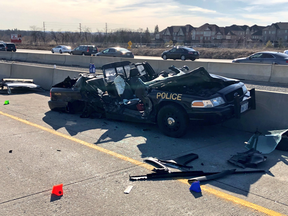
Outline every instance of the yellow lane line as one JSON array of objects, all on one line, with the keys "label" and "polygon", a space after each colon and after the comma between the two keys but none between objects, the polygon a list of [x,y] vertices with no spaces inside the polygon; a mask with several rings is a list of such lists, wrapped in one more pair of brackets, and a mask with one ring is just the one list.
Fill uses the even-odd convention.
[{"label": "yellow lane line", "polygon": [[[135,165],[143,167],[151,171],[154,167],[148,164],[145,164],[141,162],[117,153],[98,146],[73,137],[42,126],[28,121],[9,114],[0,111],[0,114],[4,116],[8,117],[26,124],[48,132],[53,134],[64,138],[75,142],[81,144],[99,151],[115,157],[129,162]],[[279,216],[284,215],[277,212],[252,203],[236,197],[217,190],[209,187],[205,185],[201,185],[201,190],[214,195],[218,197],[226,200],[258,211],[272,216]],[[179,179],[180,182],[190,185],[187,180],[188,179]]]}]

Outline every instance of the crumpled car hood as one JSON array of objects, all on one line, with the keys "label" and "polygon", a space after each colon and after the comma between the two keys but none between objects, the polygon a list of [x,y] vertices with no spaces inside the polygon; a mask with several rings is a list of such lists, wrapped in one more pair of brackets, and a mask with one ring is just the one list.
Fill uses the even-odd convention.
[{"label": "crumpled car hood", "polygon": [[169,77],[165,77],[159,78],[159,77],[149,82],[145,82],[145,85],[153,89],[172,91],[180,93],[192,94],[196,94],[201,91],[203,95],[204,90],[206,96],[211,95],[224,88],[232,84],[239,83],[240,81],[235,79],[231,79],[224,77],[212,74],[210,74],[206,71],[204,67],[200,67],[187,73],[180,73],[176,75]]},{"label": "crumpled car hood", "polygon": [[201,84],[199,83],[210,82],[215,83],[215,82],[224,84],[228,82],[228,85],[240,82],[239,80],[233,79],[228,78],[212,74],[210,74],[206,71],[204,67],[200,67],[187,73],[180,73],[176,75],[170,77],[166,77],[162,79],[157,78],[154,80],[147,82],[145,82],[145,85],[151,87],[167,86],[180,85],[178,84],[186,85]]}]

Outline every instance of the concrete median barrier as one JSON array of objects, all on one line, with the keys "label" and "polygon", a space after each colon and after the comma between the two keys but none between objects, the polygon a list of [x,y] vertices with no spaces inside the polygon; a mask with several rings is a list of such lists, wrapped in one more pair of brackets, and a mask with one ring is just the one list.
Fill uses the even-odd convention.
[{"label": "concrete median barrier", "polygon": [[27,60],[29,62],[45,63],[46,59],[46,56],[48,55],[44,54],[40,54],[28,53]]},{"label": "concrete median barrier", "polygon": [[5,78],[10,78],[11,69],[11,65],[13,64],[10,63],[0,63],[0,69],[1,67],[0,72],[0,79]]},{"label": "concrete median barrier", "polygon": [[[115,62],[124,61],[130,61],[130,59],[125,59],[117,57],[108,57],[92,56],[91,58],[91,62],[89,62],[94,64],[96,68],[101,68],[103,65]],[[89,68],[89,65],[88,66]]]},{"label": "concrete median barrier", "polygon": [[43,63],[51,64],[55,64],[64,65],[66,60],[66,56],[58,54],[52,54],[54,55],[50,54],[52,55],[46,55],[45,62]]},{"label": "concrete median barrier", "polygon": [[18,78],[33,79],[35,83],[40,85],[40,86],[46,90],[48,90],[51,88],[53,81],[53,77],[54,69],[52,68],[47,68],[35,66],[31,66],[18,64],[12,64],[11,72],[10,77],[13,78]]},{"label": "concrete median barrier", "polygon": [[273,65],[272,68],[273,66],[272,74],[270,80],[269,80],[270,82],[285,83],[285,84],[288,83],[288,67],[283,65]]},{"label": "concrete median barrier", "polygon": [[287,66],[262,64],[220,63],[212,62],[192,61],[188,60],[184,61],[166,60],[159,60],[135,59],[127,58],[109,57],[89,56],[48,54],[28,53],[22,53],[0,52],[0,59],[8,60],[34,62],[40,63],[55,64],[71,66],[76,66],[85,67],[89,68],[90,63],[94,64],[96,68],[100,68],[104,65],[110,63],[121,61],[142,62],[146,61],[150,63],[156,73],[166,70],[173,65],[177,67],[181,67],[187,65],[191,70],[203,66],[208,72],[228,77],[247,80],[251,80],[271,82],[288,83],[288,73],[286,73],[286,69],[288,72]]},{"label": "concrete median barrier", "polygon": [[70,66],[74,66],[89,67],[89,66],[91,62],[91,56],[87,56],[71,55],[65,55],[65,60],[64,65]]},{"label": "concrete median barrier", "polygon": [[165,60],[158,60],[159,62],[159,67],[157,71],[158,72],[162,72],[160,71],[166,70],[171,66],[173,65],[179,68],[183,67],[184,65],[188,66],[190,70],[192,70],[199,67],[204,67],[207,71],[208,69],[208,63],[204,62],[197,62],[197,60],[195,61],[183,61]]},{"label": "concrete median barrier", "polygon": [[226,76],[231,78],[242,79],[251,80],[262,81],[266,81],[266,82],[270,80],[272,68],[272,65],[257,64],[253,64],[229,63],[214,63],[210,62],[209,64],[208,62],[208,72],[211,73],[219,75]]},{"label": "concrete median barrier", "polygon": [[2,51],[0,51],[0,59],[6,60],[10,60],[12,55],[12,52]]},{"label": "concrete median barrier", "polygon": [[16,61],[27,61],[28,55],[28,53],[24,53],[14,52],[16,53],[12,53],[11,56],[11,60]]},{"label": "concrete median barrier", "polygon": [[277,92],[273,92],[257,90],[256,93],[256,109],[249,112],[243,114],[240,119],[232,119],[222,124],[229,127],[246,131],[254,132],[257,130],[264,132],[267,130],[288,129],[288,113],[287,109],[288,105],[288,94],[284,93]]}]

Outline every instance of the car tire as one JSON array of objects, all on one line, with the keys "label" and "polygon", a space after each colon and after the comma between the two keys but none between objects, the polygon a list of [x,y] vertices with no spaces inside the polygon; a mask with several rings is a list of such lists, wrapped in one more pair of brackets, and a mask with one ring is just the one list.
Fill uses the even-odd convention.
[{"label": "car tire", "polygon": [[66,106],[65,110],[67,113],[74,114],[75,112],[75,111],[71,102],[68,102],[67,106]]},{"label": "car tire", "polygon": [[180,106],[171,104],[170,105],[166,105],[161,108],[158,113],[157,118],[157,123],[159,128],[161,132],[167,136],[176,138],[181,137],[186,133],[188,125],[188,120],[186,112]]},{"label": "car tire", "polygon": [[195,61],[195,58],[190,59],[193,61]]},{"label": "car tire", "polygon": [[185,61],[186,59],[186,58],[183,54],[181,57],[181,60]]},{"label": "car tire", "polygon": [[62,54],[62,50],[59,50],[59,53]]},{"label": "car tire", "polygon": [[51,52],[54,53],[54,50],[52,48]]},{"label": "car tire", "polygon": [[167,56],[165,55],[162,56],[163,60],[167,60]]}]

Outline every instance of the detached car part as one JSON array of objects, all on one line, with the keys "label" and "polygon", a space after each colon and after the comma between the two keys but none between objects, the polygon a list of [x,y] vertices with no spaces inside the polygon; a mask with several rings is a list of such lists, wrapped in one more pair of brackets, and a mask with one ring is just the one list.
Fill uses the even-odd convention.
[{"label": "detached car part", "polygon": [[266,161],[267,157],[262,155],[260,152],[254,149],[251,149],[247,151],[242,153],[238,153],[230,158],[228,161],[229,162],[233,164],[242,168],[250,167],[252,168],[256,168],[258,164],[263,162]]},{"label": "detached car part", "polygon": [[13,93],[11,91],[11,89],[37,89],[37,88],[41,89],[40,85],[35,84],[33,80],[33,79],[9,78],[3,78],[0,82],[0,86],[2,89],[3,90],[5,86],[7,89],[7,93],[9,94]]},{"label": "detached car part", "polygon": [[[158,168],[166,170],[168,169],[166,166],[182,170],[188,170],[193,168],[193,166],[188,166],[187,164],[194,160],[198,158],[198,155],[194,153],[190,153],[190,154],[185,155],[172,159],[168,160],[164,160],[155,158],[151,158],[151,157],[144,160],[145,162],[153,165]],[[155,171],[154,169],[153,171]]]},{"label": "detached car part", "polygon": [[288,129],[285,129],[281,130],[272,130],[265,133],[262,133],[258,131],[256,131],[250,139],[246,142],[246,146],[244,146],[248,149],[254,149],[264,154],[268,154],[275,150],[275,148],[281,150],[288,150],[288,143],[287,139],[288,133]]},{"label": "detached car part", "polygon": [[146,180],[163,179],[181,177],[189,177],[193,179],[190,181],[194,181],[197,178],[204,180],[204,179],[209,180],[209,178],[203,176],[209,176],[219,174],[219,175],[212,177],[214,178],[218,178],[224,176],[223,174],[227,175],[230,174],[239,174],[258,173],[264,173],[267,171],[258,169],[248,170],[237,170],[233,169],[233,170],[214,172],[194,171],[173,172],[161,173],[152,173],[144,175],[133,176],[129,176],[130,181]]}]

